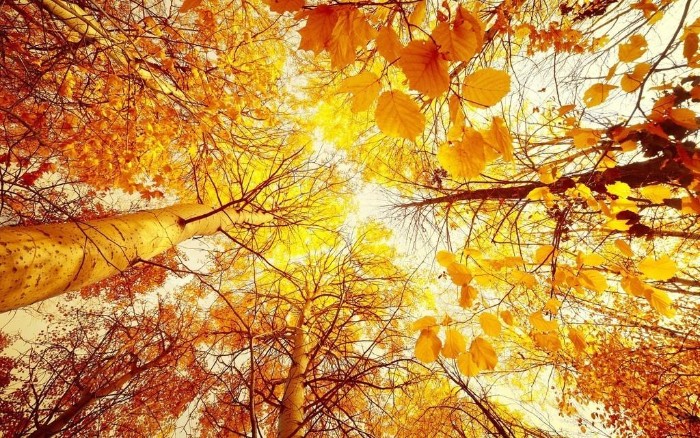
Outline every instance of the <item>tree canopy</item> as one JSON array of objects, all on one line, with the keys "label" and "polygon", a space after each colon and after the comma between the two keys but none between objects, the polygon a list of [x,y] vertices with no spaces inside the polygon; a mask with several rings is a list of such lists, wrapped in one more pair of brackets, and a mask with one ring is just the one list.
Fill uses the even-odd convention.
[{"label": "tree canopy", "polygon": [[484,1],[146,0],[8,0],[0,4],[0,312],[0,431],[7,436],[467,436],[700,436],[700,264],[700,150],[698,143],[700,88],[700,5],[696,0]]}]

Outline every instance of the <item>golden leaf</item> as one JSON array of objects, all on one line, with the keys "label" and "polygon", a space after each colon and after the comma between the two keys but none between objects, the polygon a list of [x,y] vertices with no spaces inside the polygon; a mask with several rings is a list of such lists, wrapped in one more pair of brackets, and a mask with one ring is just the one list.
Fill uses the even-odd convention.
[{"label": "golden leaf", "polygon": [[648,199],[655,204],[659,204],[663,203],[664,199],[668,199],[672,198],[672,194],[670,188],[666,186],[662,185],[652,185],[644,187],[640,190],[643,196]]},{"label": "golden leaf", "polygon": [[415,26],[420,26],[424,20],[426,15],[426,6],[427,0],[422,0],[417,3],[415,8],[409,16],[408,19],[409,23]]},{"label": "golden leaf", "polygon": [[431,41],[427,41],[413,40],[401,51],[398,64],[408,79],[410,88],[420,92],[431,98],[435,98],[443,94],[449,89],[450,79],[448,74],[447,63],[442,57],[438,51],[438,47]]},{"label": "golden leaf", "polygon": [[422,133],[425,125],[425,117],[420,111],[418,104],[412,100],[409,96],[399,91],[384,92],[380,95],[375,113],[376,122],[380,130],[389,136],[403,138],[412,140]]},{"label": "golden leaf", "polygon": [[514,325],[514,319],[512,313],[508,310],[507,310],[500,312],[500,315],[503,320],[507,325],[512,326]]},{"label": "golden leaf", "polygon": [[449,358],[454,359],[460,354],[466,352],[466,341],[463,335],[458,331],[454,329],[446,329],[446,336],[444,344],[442,348],[442,354],[445,358]]},{"label": "golden leaf", "polygon": [[633,257],[634,255],[633,251],[628,243],[622,240],[619,239],[614,242],[615,246],[619,249],[621,253],[627,257]]},{"label": "golden leaf", "polygon": [[[490,128],[483,136],[484,142],[499,154],[503,156],[503,160],[507,162],[513,161],[513,142],[512,137],[502,118],[498,117],[494,117]],[[486,157],[487,161],[490,157]]]},{"label": "golden leaf", "polygon": [[489,313],[482,313],[479,318],[480,325],[486,334],[493,337],[500,335],[501,329],[501,324],[496,315]]},{"label": "golden leaf", "polygon": [[414,322],[411,326],[411,330],[414,331],[423,330],[428,329],[432,327],[437,327],[437,321],[435,317],[431,316],[426,316],[421,318]]},{"label": "golden leaf", "polygon": [[392,27],[382,27],[379,31],[376,38],[376,44],[377,50],[381,56],[383,56],[387,61],[391,63],[398,59],[401,51],[403,47],[398,36]]},{"label": "golden leaf", "polygon": [[478,295],[478,291],[473,287],[465,284],[461,287],[460,292],[460,296],[459,303],[460,307],[465,308],[470,308],[473,304],[474,301]]},{"label": "golden leaf", "polygon": [[645,77],[651,68],[651,65],[648,63],[641,63],[634,67],[633,73],[627,73],[623,75],[620,86],[624,91],[629,93],[634,91],[639,88]]},{"label": "golden leaf", "polygon": [[457,365],[459,370],[462,374],[467,376],[472,377],[476,376],[481,370],[477,364],[474,360],[471,352],[461,353],[457,358]]},{"label": "golden leaf", "polygon": [[456,178],[462,178],[467,179],[477,177],[484,169],[486,164],[484,152],[484,143],[483,138],[479,132],[469,128],[464,128],[462,139],[458,142],[452,142],[452,145],[448,144],[441,145],[438,149],[437,157],[440,164],[450,175]]},{"label": "golden leaf", "polygon": [[668,255],[664,255],[659,259],[655,260],[652,256],[648,256],[639,263],[638,268],[646,277],[656,280],[661,280],[659,281],[667,280],[673,277],[678,269],[676,264]]},{"label": "golden leaf", "polygon": [[427,363],[435,361],[438,356],[442,346],[441,340],[437,336],[434,331],[428,330],[422,330],[415,347],[414,354],[417,359],[422,362]]},{"label": "golden leaf", "polygon": [[697,33],[690,33],[686,35],[684,42],[683,55],[687,60],[689,64],[693,61],[693,57],[698,50],[699,40]]},{"label": "golden leaf", "polygon": [[451,264],[456,262],[456,258],[454,254],[450,252],[446,251],[438,251],[436,255],[436,261],[442,266],[446,268],[450,266]]},{"label": "golden leaf", "polygon": [[599,266],[605,262],[605,258],[597,254],[591,253],[586,254],[580,254],[580,264],[582,265],[595,266]]},{"label": "golden leaf", "polygon": [[550,352],[555,352],[561,349],[561,342],[558,335],[554,333],[534,333],[531,335],[537,347],[539,347]]},{"label": "golden leaf", "polygon": [[577,353],[581,353],[584,352],[587,345],[584,334],[580,331],[574,328],[570,328],[568,333],[568,337],[574,345],[574,348]]},{"label": "golden leaf", "polygon": [[379,93],[381,87],[378,76],[371,72],[365,71],[355,76],[349,77],[342,81],[339,88],[338,92],[347,92],[353,94],[352,103],[352,109],[355,113],[367,110],[376,99]]},{"label": "golden leaf", "polygon": [[529,320],[534,329],[545,333],[555,331],[558,329],[558,322],[555,320],[545,320],[541,311],[537,311],[530,315]]},{"label": "golden leaf", "polygon": [[669,296],[665,292],[655,288],[649,288],[649,294],[647,298],[652,308],[664,316],[671,318],[675,315],[675,311],[672,307],[672,302]]},{"label": "golden leaf", "polygon": [[669,111],[669,117],[678,125],[690,130],[694,130],[698,128],[698,125],[695,112],[689,109],[685,108],[674,108]]},{"label": "golden leaf", "polygon": [[356,49],[364,47],[375,35],[375,30],[369,24],[365,16],[359,9],[353,8],[342,8],[337,14],[337,20],[331,34],[326,47],[331,57],[331,67],[340,69],[345,67],[355,61],[356,57]]},{"label": "golden leaf", "polygon": [[491,370],[495,369],[498,359],[495,351],[489,342],[480,337],[476,337],[472,342],[470,348],[470,352],[474,361],[479,369],[487,369]]},{"label": "golden leaf", "polygon": [[630,186],[626,183],[618,181],[617,180],[614,184],[610,184],[606,185],[606,189],[609,194],[615,195],[621,198],[627,198],[631,195],[631,190]]},{"label": "golden leaf", "polygon": [[647,47],[647,43],[644,37],[640,34],[636,34],[631,36],[628,43],[624,43],[619,45],[619,60],[623,62],[631,62],[643,55]]},{"label": "golden leaf", "polygon": [[446,59],[452,61],[469,61],[475,54],[477,47],[477,39],[475,33],[469,24],[463,22],[459,25],[455,25],[452,29],[447,22],[440,22],[433,31],[431,37],[439,47],[439,52],[443,54]]},{"label": "golden leaf", "polygon": [[585,105],[590,108],[599,105],[604,102],[607,98],[611,90],[617,88],[616,86],[600,83],[593,85],[585,91],[583,98]]},{"label": "golden leaf", "polygon": [[556,314],[559,310],[562,304],[563,303],[556,298],[552,297],[546,302],[544,306],[544,310],[548,311],[552,314]]},{"label": "golden leaf", "polygon": [[606,290],[608,286],[606,278],[600,272],[593,270],[582,270],[579,274],[579,280],[582,285],[587,288],[593,290],[597,292],[602,292]]},{"label": "golden leaf", "polygon": [[476,71],[465,78],[463,89],[463,98],[469,103],[474,106],[482,108],[492,106],[498,103],[510,90],[510,75],[504,71],[491,68],[485,68]]},{"label": "golden leaf", "polygon": [[519,270],[515,270],[510,273],[509,281],[513,284],[518,284],[523,286],[527,289],[532,289],[537,286],[538,282],[536,277],[531,273]]},{"label": "golden leaf", "polygon": [[447,268],[447,272],[451,279],[454,284],[461,286],[467,284],[472,280],[472,276],[468,268],[464,265],[457,262],[452,262]]},{"label": "golden leaf", "polygon": [[556,253],[554,246],[550,245],[542,245],[536,250],[533,259],[533,263],[537,265],[542,265],[551,262]]}]

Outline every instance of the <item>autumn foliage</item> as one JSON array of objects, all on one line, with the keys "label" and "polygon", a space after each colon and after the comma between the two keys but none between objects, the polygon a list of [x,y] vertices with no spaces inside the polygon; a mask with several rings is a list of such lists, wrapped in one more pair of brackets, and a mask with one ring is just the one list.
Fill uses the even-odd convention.
[{"label": "autumn foliage", "polygon": [[[8,1],[0,4],[0,225],[0,262],[7,278],[67,283],[48,295],[65,292],[92,259],[78,257],[76,274],[59,258],[41,264],[29,255],[88,248],[111,277],[77,291],[1,315],[0,431],[8,436],[504,436],[700,436],[699,278],[700,152],[698,145],[700,86],[700,5],[697,0],[567,1],[443,1],[187,0],[183,2],[51,0]],[[185,242],[154,231],[127,248],[133,214],[117,227],[93,220],[167,207],[170,230],[193,230]],[[197,226],[212,216],[184,214],[187,203],[225,217],[235,226]],[[157,240],[162,255],[134,256]],[[232,220],[250,214],[265,220]],[[66,240],[62,230],[77,230]]]}]

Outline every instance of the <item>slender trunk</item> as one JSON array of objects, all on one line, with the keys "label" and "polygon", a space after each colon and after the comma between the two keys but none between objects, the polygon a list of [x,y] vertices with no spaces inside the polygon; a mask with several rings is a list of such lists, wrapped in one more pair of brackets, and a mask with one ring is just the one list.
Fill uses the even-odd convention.
[{"label": "slender trunk", "polygon": [[278,423],[278,438],[294,438],[303,436],[302,427],[304,416],[303,407],[305,399],[304,382],[309,360],[309,343],[306,331],[305,320],[311,306],[311,300],[307,299],[293,328],[294,332],[292,336],[292,362],[290,366],[281,405]]},{"label": "slender trunk", "polygon": [[79,223],[65,223],[23,227],[10,227],[0,228],[0,312],[20,307],[89,285],[120,272],[142,260],[147,260],[196,235],[210,235],[242,223],[261,224],[272,219],[271,215],[236,211],[231,209],[219,211],[206,206],[195,204],[184,204],[171,207]]}]

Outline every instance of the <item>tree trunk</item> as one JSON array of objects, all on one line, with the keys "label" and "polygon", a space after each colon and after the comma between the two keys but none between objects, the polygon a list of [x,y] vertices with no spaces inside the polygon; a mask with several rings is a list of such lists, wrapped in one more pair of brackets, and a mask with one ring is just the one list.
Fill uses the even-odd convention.
[{"label": "tree trunk", "polygon": [[0,228],[0,312],[7,311],[89,285],[120,272],[142,260],[147,260],[194,236],[212,235],[219,230],[229,229],[238,224],[261,224],[272,220],[272,215],[236,211],[232,209],[220,210],[197,204],[184,204],[166,208],[147,211],[110,218],[78,223],[64,223],[22,227],[10,227]]},{"label": "tree trunk", "polygon": [[303,436],[302,427],[304,416],[303,407],[305,398],[304,387],[304,380],[309,360],[309,341],[306,333],[305,320],[311,306],[311,298],[307,300],[293,328],[294,332],[292,336],[292,362],[290,366],[281,405],[278,423],[278,438],[295,438]]}]

